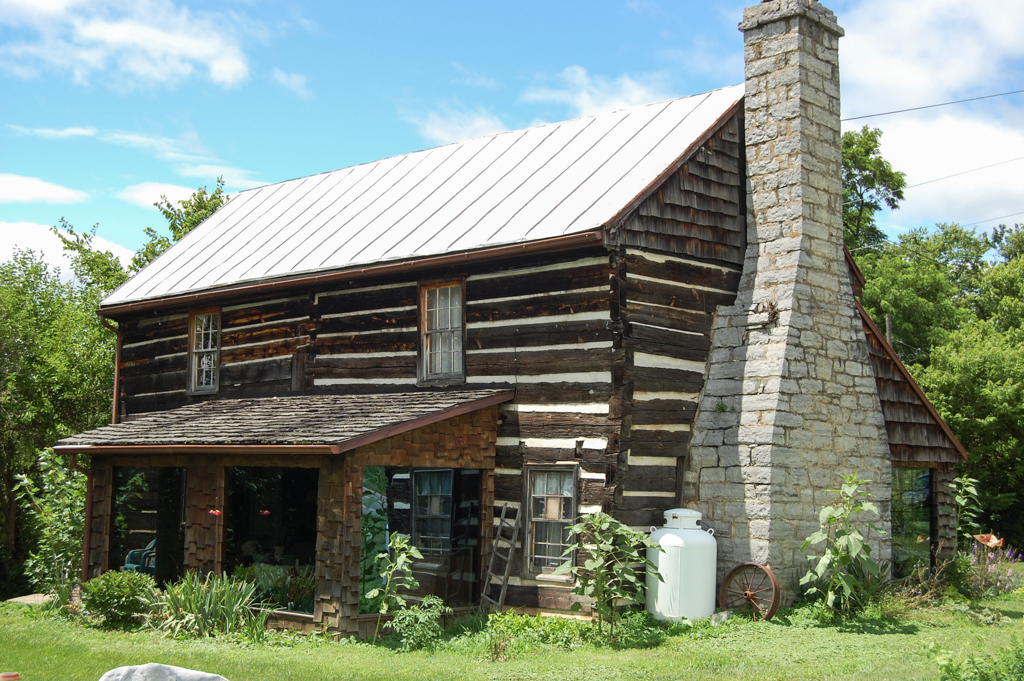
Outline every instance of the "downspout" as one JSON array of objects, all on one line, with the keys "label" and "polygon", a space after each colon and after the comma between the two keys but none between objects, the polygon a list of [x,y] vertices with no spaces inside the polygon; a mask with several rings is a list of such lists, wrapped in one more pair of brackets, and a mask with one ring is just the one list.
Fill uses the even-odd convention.
[{"label": "downspout", "polygon": [[115,354],[115,366],[113,383],[112,416],[112,424],[118,423],[119,407],[119,387],[120,369],[123,335],[119,327],[112,326],[105,316],[100,315],[100,320],[101,324],[115,333],[117,338]]},{"label": "downspout", "polygon": [[81,582],[83,583],[88,580],[89,574],[89,555],[91,546],[92,494],[92,476],[90,471],[81,466],[78,462],[76,453],[70,453],[70,465],[76,470],[85,475],[86,479],[87,490],[85,506],[85,512],[84,535],[83,541],[84,547],[82,561]]}]

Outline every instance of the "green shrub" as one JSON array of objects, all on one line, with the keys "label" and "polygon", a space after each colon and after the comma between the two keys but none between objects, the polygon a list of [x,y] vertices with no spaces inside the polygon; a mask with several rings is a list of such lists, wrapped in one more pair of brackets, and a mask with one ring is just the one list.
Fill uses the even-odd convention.
[{"label": "green shrub", "polygon": [[979,656],[969,655],[963,660],[953,660],[947,652],[941,650],[936,656],[940,671],[940,681],[1018,681],[1024,678],[1024,646],[1015,637],[1009,647],[992,656]]},{"label": "green shrub", "polygon": [[148,574],[132,571],[110,571],[83,584],[81,590],[82,603],[85,613],[102,618],[103,626],[110,628],[124,628],[141,623],[139,616],[146,612],[153,598],[156,587],[155,580]]},{"label": "green shrub", "polygon": [[393,632],[398,635],[402,643],[402,651],[409,651],[427,648],[432,648],[441,634],[440,618],[444,615],[453,612],[451,608],[444,605],[442,600],[438,596],[430,595],[424,598],[420,604],[398,609],[395,613],[391,626]]},{"label": "green shrub", "polygon": [[214,576],[210,574],[202,577],[195,573],[187,573],[183,579],[171,585],[152,604],[153,615],[149,621],[152,627],[174,638],[206,637],[221,634],[243,634],[251,639],[256,638],[265,627],[270,611],[265,609],[258,613],[253,612],[253,607],[256,603],[256,584],[245,580],[234,579],[225,574]]},{"label": "green shrub", "polygon": [[623,615],[620,619],[617,629],[614,643],[617,648],[653,648],[662,644],[667,637],[669,629],[668,625],[658,621],[646,610],[633,610]]}]

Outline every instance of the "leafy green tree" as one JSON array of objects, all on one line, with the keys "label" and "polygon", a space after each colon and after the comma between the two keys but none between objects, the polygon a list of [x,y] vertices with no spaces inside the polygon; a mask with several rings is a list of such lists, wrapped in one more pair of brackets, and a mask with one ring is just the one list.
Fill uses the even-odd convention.
[{"label": "leafy green tree", "polygon": [[205,186],[197,189],[190,198],[178,202],[180,207],[175,207],[165,196],[161,196],[161,200],[154,204],[161,212],[168,223],[169,237],[150,227],[143,230],[150,240],[136,252],[131,264],[131,271],[136,272],[141,270],[211,215],[222,205],[228,201],[229,197],[223,190],[225,181],[220,177],[213,192],[208,193]]},{"label": "leafy green tree", "polygon": [[[124,267],[112,253],[94,247],[95,228],[81,233],[61,218],[59,236],[72,260],[73,282],[62,282],[59,271],[49,268],[38,254],[22,250],[0,265],[0,598],[18,594],[28,587],[22,565],[32,552],[41,557],[45,551],[46,513],[33,515],[51,501],[48,495],[66,493],[46,484],[46,466],[41,465],[40,453],[60,438],[109,423],[113,381],[115,338],[95,314],[102,300],[149,260],[137,257],[130,267]],[[168,221],[170,237],[163,237],[149,229],[151,258],[189,232],[227,200],[221,179],[210,194],[203,187],[176,208],[165,197],[157,205]],[[19,502],[18,479],[37,490]],[[50,578],[36,569],[45,567],[42,560],[34,560],[33,578],[44,582]],[[64,461],[60,461],[70,481],[81,484]]]},{"label": "leafy green tree", "polygon": [[1024,546],[1024,518],[1020,511],[1024,504],[1024,327],[1002,328],[996,319],[980,319],[972,322],[950,334],[947,342],[933,351],[931,365],[914,373],[926,393],[970,454],[969,460],[961,469],[962,473],[978,480],[977,489],[982,508],[977,520],[983,526],[994,531],[1018,548]]},{"label": "leafy green tree", "polygon": [[843,193],[844,202],[843,209],[844,235],[847,246],[854,252],[876,248],[886,243],[886,236],[878,227],[875,221],[875,214],[885,206],[895,210],[904,198],[903,190],[906,186],[905,174],[894,170],[889,162],[882,157],[880,151],[880,138],[883,131],[864,126],[860,131],[847,131],[842,137]]},{"label": "leafy green tree", "polygon": [[854,255],[867,281],[860,301],[877,324],[884,328],[886,315],[892,315],[894,344],[902,359],[908,363],[927,364],[933,348],[946,342],[950,333],[975,318],[986,277],[991,267],[985,258],[992,245],[988,237],[954,224],[939,224],[933,233],[920,227],[901,235],[896,243],[886,244],[875,250]]}]

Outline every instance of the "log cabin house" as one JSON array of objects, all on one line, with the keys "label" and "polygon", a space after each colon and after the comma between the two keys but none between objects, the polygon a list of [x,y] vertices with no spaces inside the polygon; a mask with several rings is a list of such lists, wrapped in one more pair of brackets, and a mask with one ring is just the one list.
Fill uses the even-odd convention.
[{"label": "log cabin house", "polygon": [[[843,454],[837,424],[829,460],[784,463],[782,445],[799,435],[799,424],[730,467],[707,434],[723,428],[722,446],[743,446],[756,397],[717,375],[723,365],[749,377],[753,360],[729,355],[727,311],[744,307],[744,340],[769,337],[790,359],[778,370],[796,372],[792,346],[800,303],[782,296],[757,300],[758,282],[804,265],[769,263],[771,207],[759,199],[765,120],[817,115],[797,95],[793,111],[766,111],[759,79],[799,64],[796,79],[808,80],[807,55],[842,34],[829,12],[812,0],[775,0],[750,8],[743,28],[748,44],[747,83],[707,93],[463,142],[244,191],[105,300],[99,314],[117,325],[118,344],[113,424],[63,440],[57,450],[91,458],[83,580],[115,569],[142,569],[165,581],[188,571],[246,571],[298,620],[357,635],[366,619],[367,562],[394,532],[408,535],[425,556],[416,566],[422,592],[440,595],[451,605],[472,605],[480,600],[497,515],[505,505],[521,526],[506,603],[538,611],[568,610],[571,584],[551,572],[563,561],[566,524],[600,509],[639,529],[661,524],[664,510],[680,506],[700,507],[720,538],[720,570],[750,558],[785,568],[806,562],[788,553],[774,518],[796,514],[793,527],[815,526],[815,505],[844,469],[872,470],[884,522],[903,523],[893,543],[881,538],[884,556],[909,535],[924,534],[927,547],[954,541],[946,483],[965,452],[856,299],[864,280],[836,233],[834,201],[824,250],[798,242],[802,263],[822,250],[854,332],[827,346],[835,363],[871,366],[849,389],[792,381],[793,390],[852,423],[884,421],[871,446]],[[832,161],[831,192],[837,192],[838,88],[831,146],[805,143],[807,125],[792,126],[797,152],[777,141],[775,152],[810,167],[816,153]],[[755,41],[789,32],[798,36],[792,61],[765,70]],[[792,197],[812,195],[813,175],[792,178]],[[759,531],[751,494],[774,507]],[[815,216],[800,208],[790,219],[790,238]],[[772,446],[768,465],[752,461],[764,446]],[[811,513],[787,500],[810,498]],[[828,326],[808,311],[809,329]]]}]

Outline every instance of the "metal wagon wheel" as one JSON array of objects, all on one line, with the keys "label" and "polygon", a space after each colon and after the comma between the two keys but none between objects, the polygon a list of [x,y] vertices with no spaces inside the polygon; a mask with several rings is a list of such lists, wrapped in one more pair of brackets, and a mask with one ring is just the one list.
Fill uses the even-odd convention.
[{"label": "metal wagon wheel", "polygon": [[750,562],[738,565],[729,572],[722,584],[719,595],[719,607],[723,610],[734,610],[748,612],[756,619],[770,620],[778,609],[780,602],[780,587],[776,577],[769,567]]}]

